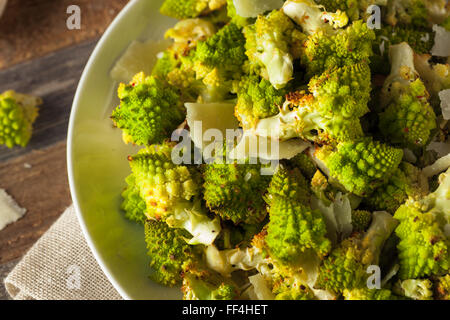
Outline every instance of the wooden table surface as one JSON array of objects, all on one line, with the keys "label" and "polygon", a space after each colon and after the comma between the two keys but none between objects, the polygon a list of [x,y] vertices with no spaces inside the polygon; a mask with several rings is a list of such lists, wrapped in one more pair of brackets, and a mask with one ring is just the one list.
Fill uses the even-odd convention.
[{"label": "wooden table surface", "polygon": [[[26,252],[71,203],[66,166],[66,148],[67,126],[74,94],[82,71],[97,41],[106,28],[129,0],[9,0],[4,14],[0,19],[0,92],[10,89],[25,93],[36,94],[42,97],[44,102],[35,125],[34,135],[27,148],[16,148],[11,150],[0,146],[0,187],[6,190],[28,212],[22,219],[0,231],[0,299],[9,299],[3,287],[3,279]],[[69,16],[66,12],[69,5],[78,5],[81,10],[81,30],[67,30],[66,21]]]}]

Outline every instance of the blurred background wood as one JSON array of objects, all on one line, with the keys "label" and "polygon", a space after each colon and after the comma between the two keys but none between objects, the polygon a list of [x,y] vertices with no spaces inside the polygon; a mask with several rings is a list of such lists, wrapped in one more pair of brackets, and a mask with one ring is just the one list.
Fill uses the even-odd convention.
[{"label": "blurred background wood", "polygon": [[[9,0],[0,21],[0,92],[9,89],[40,95],[44,101],[39,117],[35,125],[35,132],[28,147],[9,150],[0,146],[0,188],[6,189],[20,205],[28,210],[24,218],[0,231],[0,299],[8,299],[3,287],[3,279],[32,245],[51,225],[71,202],[67,178],[66,159],[66,146],[67,126],[74,94],[81,74],[89,56],[100,36],[128,0]],[[78,5],[81,10],[81,30],[67,30],[66,20],[69,16],[66,12],[68,5]]]}]

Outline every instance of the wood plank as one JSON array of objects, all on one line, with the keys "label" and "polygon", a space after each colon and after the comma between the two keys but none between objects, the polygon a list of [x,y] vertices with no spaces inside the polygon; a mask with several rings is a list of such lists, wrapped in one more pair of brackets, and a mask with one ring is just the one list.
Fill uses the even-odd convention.
[{"label": "wood plank", "polygon": [[55,52],[45,57],[18,65],[0,72],[0,92],[11,89],[24,93],[33,94],[43,97],[44,103],[40,109],[40,114],[35,123],[33,136],[27,148],[19,148],[9,149],[4,146],[0,146],[0,162],[25,154],[34,149],[40,149],[66,139],[69,116],[73,99],[80,76],[89,57],[96,44],[95,40]]},{"label": "wood plank", "polygon": [[[117,14],[129,0],[9,0],[3,16],[0,20],[0,69],[8,67],[21,62],[43,56],[54,51],[96,38],[102,34]],[[66,21],[69,16],[66,12],[69,5],[78,5],[81,10],[81,30],[67,30]]]},{"label": "wood plank", "polygon": [[57,144],[41,150],[34,150],[30,154],[16,158],[5,163],[0,163],[0,187],[6,190],[17,202],[21,206],[28,210],[26,214],[22,219],[0,231],[0,265],[21,257],[52,224],[71,203],[70,193],[68,184],[66,162],[66,145],[64,141]]}]

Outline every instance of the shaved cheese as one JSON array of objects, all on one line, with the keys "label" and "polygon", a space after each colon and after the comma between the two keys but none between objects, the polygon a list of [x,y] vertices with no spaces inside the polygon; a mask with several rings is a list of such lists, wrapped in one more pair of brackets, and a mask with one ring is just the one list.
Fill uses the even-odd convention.
[{"label": "shaved cheese", "polygon": [[26,209],[19,207],[12,197],[7,194],[5,190],[0,189],[0,230],[4,229],[8,225],[18,220],[25,215]]},{"label": "shaved cheese", "polygon": [[136,41],[133,41],[122,56],[118,60],[111,71],[110,75],[112,79],[121,82],[130,82],[135,74],[142,72],[146,74],[150,74],[157,60],[158,53],[165,50],[170,45],[171,41],[167,40],[157,41],[150,40],[144,43]]},{"label": "shaved cheese", "polygon": [[434,176],[450,168],[450,154],[447,155],[439,159],[433,164],[424,168],[422,171],[425,177],[429,178]]},{"label": "shaved cheese", "polygon": [[447,89],[440,92],[439,91],[439,95],[441,102],[441,107],[444,120],[450,120],[450,89]]},{"label": "shaved cheese", "polygon": [[285,141],[281,141],[265,137],[258,136],[251,131],[245,131],[243,137],[235,148],[230,153],[230,159],[238,159],[257,158],[267,160],[272,160],[291,159],[311,146],[311,144],[300,139],[293,139]]},{"label": "shaved cheese", "polygon": [[438,156],[439,157],[443,157],[450,153],[450,142],[432,142],[428,145],[427,150],[428,151],[430,151],[431,150],[436,152]]},{"label": "shaved cheese", "polygon": [[266,11],[270,11],[281,8],[285,0],[233,0],[234,6],[235,6],[237,15],[246,18],[254,18],[261,14],[265,13]]},{"label": "shaved cheese", "polygon": [[202,149],[208,144],[208,141],[204,141],[204,133],[210,130],[215,130],[215,132],[210,131],[211,134],[221,134],[223,138],[222,140],[227,137],[227,130],[237,130],[239,127],[239,123],[234,114],[234,110],[235,104],[228,102],[221,102],[219,103],[187,103],[185,104],[187,111],[187,122],[190,128],[190,135],[192,140],[197,148]]},{"label": "shaved cheese", "polygon": [[271,288],[270,290],[269,285],[265,279],[261,274],[257,274],[253,276],[251,276],[248,278],[254,289],[254,293],[256,296],[258,301],[259,300],[274,300],[275,298],[274,294],[273,294]]},{"label": "shaved cheese", "polygon": [[448,31],[444,28],[437,25],[433,25],[433,31],[435,31],[435,38],[434,45],[430,53],[434,56],[442,57],[446,57],[450,56],[450,32]]}]

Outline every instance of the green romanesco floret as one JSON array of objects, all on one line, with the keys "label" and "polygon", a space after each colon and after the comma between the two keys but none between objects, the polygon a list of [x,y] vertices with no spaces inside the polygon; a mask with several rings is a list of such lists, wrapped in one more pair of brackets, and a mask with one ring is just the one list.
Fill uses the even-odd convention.
[{"label": "green romanesco floret", "polygon": [[331,147],[324,147],[316,152],[316,156],[323,161],[325,165],[329,170],[330,176],[336,179],[349,191],[359,196],[365,197],[370,195],[375,189],[387,181],[395,172],[401,162],[403,155],[403,151],[375,141],[370,138],[364,138],[360,140],[342,143],[338,145],[334,152]]},{"label": "green romanesco floret", "polygon": [[425,28],[429,27],[433,24],[437,24],[442,23],[448,15],[448,9],[446,9],[447,2],[444,0],[388,0],[387,8],[384,20],[390,25],[395,26],[398,24],[407,25],[411,25],[417,28]]},{"label": "green romanesco floret", "polygon": [[235,86],[234,90],[237,94],[238,98],[235,112],[236,116],[245,127],[254,127],[259,119],[269,118],[279,113],[279,109],[284,102],[285,96],[288,92],[284,89],[275,89],[268,80],[263,79],[256,75],[250,76],[243,76],[239,82],[235,82]]},{"label": "green romanesco floret", "polygon": [[9,148],[16,146],[26,147],[31,139],[33,128],[33,124],[38,115],[38,106],[42,104],[42,99],[34,96],[17,93],[11,90],[0,94],[0,145],[5,145]]},{"label": "green romanesco floret", "polygon": [[436,116],[431,106],[428,101],[429,95],[424,84],[418,77],[414,65],[414,53],[410,46],[406,43],[390,46],[391,73],[384,83],[382,94],[382,106],[386,109],[379,115],[380,119],[379,127],[382,133],[391,143],[396,143],[402,146],[412,148],[423,147],[428,143],[432,130],[436,128]]},{"label": "green romanesco floret", "polygon": [[366,230],[370,225],[372,221],[372,214],[370,211],[362,210],[352,210],[351,217],[352,221],[353,231],[358,232],[362,232]]},{"label": "green romanesco floret", "polygon": [[240,163],[236,161],[225,161],[218,157],[214,163],[205,165],[204,170],[204,183],[203,187],[204,197],[208,208],[225,220],[230,220],[236,224],[243,222],[251,224],[262,222],[267,214],[263,197],[270,182],[270,177],[261,174],[261,164]]},{"label": "green romanesco floret", "polygon": [[180,100],[180,96],[175,88],[154,77],[146,77],[143,73],[139,73],[133,79],[129,85],[121,84],[118,90],[118,95],[121,101],[120,106],[114,110],[111,117],[116,126],[123,130],[123,138],[126,143],[131,142],[138,145],[149,145],[153,143],[159,143],[171,135],[172,131],[176,129],[185,118],[185,110]]},{"label": "green romanesco floret", "polygon": [[323,5],[326,11],[331,12],[335,12],[339,10],[346,13],[349,19],[353,21],[358,20],[360,16],[360,12],[359,5],[357,0],[317,0],[316,2],[321,5]]},{"label": "green romanesco floret", "polygon": [[275,300],[317,300],[312,290],[308,286],[304,284],[296,278],[287,278],[276,282],[272,290],[275,295]]},{"label": "green romanesco floret", "polygon": [[433,300],[433,283],[428,279],[406,279],[408,280],[399,281],[395,284],[393,289],[398,295],[406,297],[411,299],[418,300]]},{"label": "green romanesco floret", "polygon": [[450,244],[445,229],[450,220],[450,171],[440,176],[441,182],[439,188],[433,193],[423,198],[416,201],[412,199],[408,201],[397,210],[394,216],[401,223],[396,230],[396,235],[401,239],[397,247],[400,265],[399,278],[404,280],[409,279],[416,279],[434,275],[439,276],[447,273],[450,268],[450,252],[449,248]]},{"label": "green romanesco floret", "polygon": [[293,158],[287,161],[287,166],[290,168],[298,168],[305,177],[310,180],[315,174],[317,170],[317,168],[307,151],[306,151],[297,155]]},{"label": "green romanesco floret", "polygon": [[182,288],[184,300],[232,300],[238,297],[238,291],[235,285],[232,284],[230,280],[227,280],[209,270],[204,270],[200,271],[196,270],[192,270],[183,275],[183,283]]},{"label": "green romanesco floret", "polygon": [[242,66],[246,59],[245,50],[245,38],[240,28],[233,23],[229,23],[206,41],[199,42],[194,56],[194,67],[197,73],[197,77],[206,81],[225,81],[239,78],[242,73]]},{"label": "green romanesco floret", "polygon": [[226,4],[226,0],[182,0],[184,1],[176,0],[165,0],[160,9],[161,13],[167,16],[175,18],[180,19],[194,18],[199,16],[221,8]]},{"label": "green romanesco floret", "polygon": [[184,239],[189,234],[183,230],[169,228],[166,223],[155,220],[148,220],[145,224],[145,239],[148,251],[147,253],[150,258],[150,265],[154,271],[150,276],[154,281],[164,285],[174,286],[182,283],[182,274],[197,265],[201,259],[201,247],[188,245]]},{"label": "green romanesco floret", "polygon": [[146,213],[146,204],[144,200],[141,196],[140,191],[136,184],[135,178],[133,173],[126,178],[127,188],[122,192],[123,201],[121,207],[122,210],[125,211],[125,217],[130,220],[142,224],[144,224],[147,219]]},{"label": "green romanesco floret", "polygon": [[153,145],[141,150],[138,154],[129,158],[131,168],[141,195],[146,204],[146,216],[150,219],[162,220],[172,227],[186,229],[193,237],[185,240],[192,244],[201,243],[207,245],[212,243],[221,230],[219,218],[210,219],[205,211],[201,206],[201,176],[195,167],[174,164],[171,157],[175,143],[165,143],[161,145]]},{"label": "green romanesco floret", "polygon": [[427,194],[426,186],[424,186],[422,182],[425,178],[421,178],[422,173],[418,168],[406,162],[402,162],[399,167],[389,179],[387,183],[379,187],[372,193],[370,197],[364,198],[364,202],[375,210],[385,210],[393,214],[408,198],[417,199]]},{"label": "green romanesco floret", "polygon": [[311,94],[301,91],[293,92],[287,95],[278,115],[264,119],[260,119],[254,127],[247,128],[244,124],[244,129],[254,129],[257,134],[283,140],[298,137],[321,143],[328,143],[358,139],[363,136],[360,117],[369,111],[367,105],[370,94],[370,70],[367,63],[362,63],[351,66],[347,66],[337,69],[332,69],[320,76],[311,79],[309,86]]},{"label": "green romanesco floret", "polygon": [[284,264],[295,264],[298,259],[308,251],[312,250],[320,257],[325,256],[331,248],[331,243],[325,236],[327,232],[325,222],[322,214],[318,211],[312,210],[309,204],[311,194],[308,188],[308,183],[298,169],[290,170],[283,167],[279,167],[273,178],[269,188],[266,200],[269,206],[269,215],[270,221],[267,227],[267,235],[265,239],[268,248],[272,256],[277,260]]},{"label": "green romanesco floret", "polygon": [[268,79],[273,86],[278,89],[285,87],[288,82],[292,80],[294,71],[293,60],[299,57],[299,48],[294,45],[298,43],[305,37],[301,32],[296,29],[295,24],[281,11],[275,10],[266,16],[262,15],[258,16],[255,24],[245,27],[244,32],[246,39],[246,54],[249,59],[245,68],[250,72],[255,72]]},{"label": "green romanesco floret", "polygon": [[308,37],[303,46],[302,57],[301,61],[306,66],[309,76],[319,75],[327,69],[346,66],[351,66],[358,63],[364,62],[368,62],[370,57],[373,56],[372,45],[375,38],[375,34],[373,30],[369,29],[363,21],[360,20],[355,22],[348,27],[340,30],[334,34],[330,34],[321,30]]},{"label": "green romanesco floret", "polygon": [[372,223],[368,230],[363,234],[356,234],[342,241],[337,248],[333,250],[327,258],[323,262],[319,270],[319,275],[315,287],[329,290],[339,294],[345,290],[349,290],[366,288],[367,279],[369,275],[366,271],[368,266],[378,264],[381,252],[386,241],[399,223],[388,213],[380,211],[374,213]]},{"label": "green romanesco floret", "polygon": [[446,275],[438,278],[435,283],[435,293],[434,295],[435,299],[442,300],[450,300],[450,273]]},{"label": "green romanesco floret", "polygon": [[396,300],[397,297],[388,289],[373,289],[363,288],[354,289],[350,290],[345,289],[343,293],[345,300]]}]

